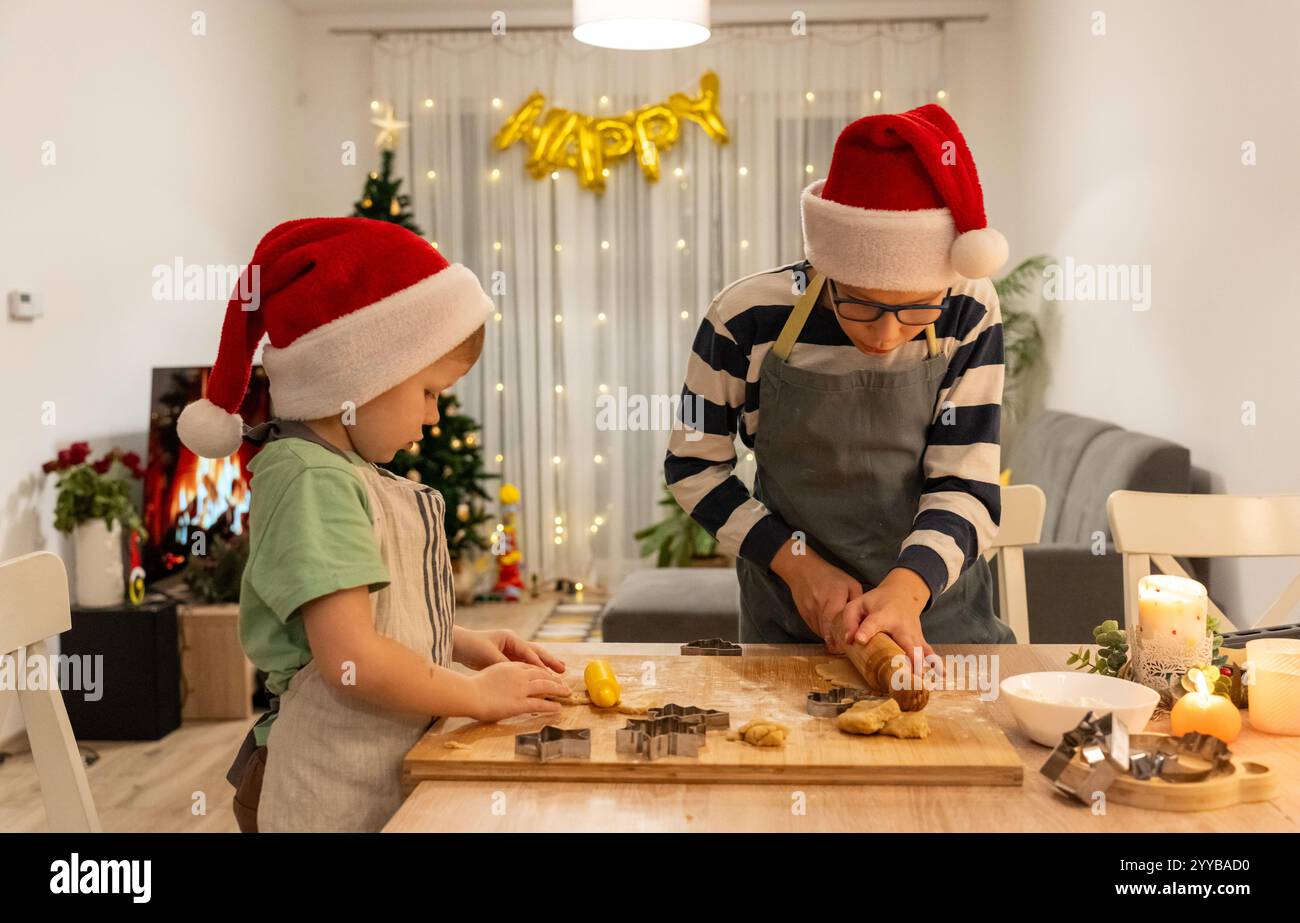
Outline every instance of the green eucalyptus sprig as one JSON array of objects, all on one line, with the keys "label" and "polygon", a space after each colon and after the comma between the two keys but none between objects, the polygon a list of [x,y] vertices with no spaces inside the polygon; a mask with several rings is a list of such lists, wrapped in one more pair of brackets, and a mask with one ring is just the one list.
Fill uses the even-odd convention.
[{"label": "green eucalyptus sprig", "polygon": [[1099,647],[1095,653],[1086,648],[1082,648],[1068,657],[1066,664],[1075,669],[1110,676],[1117,676],[1128,660],[1128,645],[1126,633],[1121,630],[1116,620],[1107,620],[1093,629],[1094,643]]}]

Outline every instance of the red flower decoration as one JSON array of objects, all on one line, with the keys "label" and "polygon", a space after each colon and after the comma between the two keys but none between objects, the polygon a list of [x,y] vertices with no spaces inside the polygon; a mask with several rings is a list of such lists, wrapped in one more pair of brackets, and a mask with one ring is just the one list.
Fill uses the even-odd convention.
[{"label": "red flower decoration", "polygon": [[103,458],[93,463],[91,467],[97,474],[105,474],[111,466],[113,460],[111,455],[108,455]]},{"label": "red flower decoration", "polygon": [[58,452],[57,461],[57,467],[61,469],[70,465],[73,464],[70,451],[65,449]]},{"label": "red flower decoration", "polygon": [[[71,445],[68,451],[71,463],[78,464],[84,462],[89,455],[90,451],[88,443],[84,442],[79,442]],[[64,453],[60,453],[61,458]]]}]

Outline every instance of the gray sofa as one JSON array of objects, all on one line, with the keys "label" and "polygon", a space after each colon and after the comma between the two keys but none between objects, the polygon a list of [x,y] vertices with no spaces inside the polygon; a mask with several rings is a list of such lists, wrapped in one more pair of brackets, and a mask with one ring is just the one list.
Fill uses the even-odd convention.
[{"label": "gray sofa", "polygon": [[[1091,643],[1093,626],[1108,618],[1122,619],[1123,607],[1121,556],[1113,548],[1106,513],[1106,500],[1115,489],[1186,493],[1193,491],[1189,449],[1159,438],[1125,430],[1115,424],[1059,411],[1045,411],[1023,424],[1003,464],[1011,469],[1012,484],[1037,484],[1046,495],[1046,509],[1040,544],[1024,549],[1030,634],[1034,643]],[[1184,562],[1190,573],[1206,582],[1203,561]],[[1105,535],[1105,555],[1093,554],[1095,532]]]},{"label": "gray sofa", "polygon": [[[1004,456],[1004,466],[1012,468],[1012,483],[1034,483],[1043,489],[1047,502],[1041,544],[1025,549],[1027,590],[1031,639],[1036,643],[1090,643],[1092,627],[1108,618],[1120,618],[1123,609],[1121,560],[1111,544],[1105,506],[1109,493],[1121,489],[1183,493],[1192,491],[1190,456],[1186,448],[1152,436],[1127,431],[1108,422],[1056,411],[1045,411],[1021,426],[1013,449]],[[665,568],[637,571],[624,580],[603,610],[602,635],[605,641],[677,643],[707,637],[738,639],[739,589],[734,570],[719,568]],[[1202,561],[1181,562],[1195,577],[1208,584]],[[1104,534],[1106,554],[1093,555],[1094,532]]]},{"label": "gray sofa", "polygon": [[680,643],[698,639],[717,637],[733,641],[738,640],[739,616],[739,585],[734,567],[667,567],[636,571],[625,578],[603,609],[601,620],[601,640],[609,642]]}]

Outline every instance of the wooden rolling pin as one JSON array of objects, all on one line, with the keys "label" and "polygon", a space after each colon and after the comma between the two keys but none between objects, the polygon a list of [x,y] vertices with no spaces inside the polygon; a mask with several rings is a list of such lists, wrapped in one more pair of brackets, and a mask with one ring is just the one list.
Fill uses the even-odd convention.
[{"label": "wooden rolling pin", "polygon": [[[893,658],[905,656],[900,646],[890,637],[882,632],[877,632],[865,646],[856,642],[846,647],[846,654],[849,660],[864,679],[868,690],[877,695],[886,695],[895,700],[902,711],[921,711],[928,703],[929,693],[918,676],[913,675],[910,689],[893,689],[891,679],[894,671]],[[835,621],[835,630],[842,636],[843,632],[841,619],[837,617]]]}]

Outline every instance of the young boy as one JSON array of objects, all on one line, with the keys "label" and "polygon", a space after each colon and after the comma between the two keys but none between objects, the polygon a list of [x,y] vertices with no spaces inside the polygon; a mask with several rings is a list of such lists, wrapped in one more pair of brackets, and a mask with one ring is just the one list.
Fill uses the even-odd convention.
[{"label": "young boy", "polygon": [[[991,570],[983,557],[1000,523],[1000,422],[1004,372],[1001,312],[991,276],[1007,259],[1007,241],[987,221],[975,162],[958,126],[942,107],[931,104],[906,112],[865,116],[846,127],[837,139],[826,179],[811,183],[800,197],[806,260],[736,281],[716,296],[694,340],[682,394],[682,407],[701,409],[670,437],[664,475],[678,503],[719,540],[721,550],[738,556],[741,642],[863,644],[883,630],[909,653],[933,654],[932,643],[1014,643],[1014,633],[994,612]],[[754,492],[733,473],[736,435],[755,453]]]},{"label": "young boy", "polygon": [[[436,398],[469,371],[480,354],[490,301],[469,269],[449,264],[427,241],[393,224],[358,217],[292,220],[269,231],[252,257],[261,277],[255,311],[231,300],[206,398],[187,407],[177,423],[181,440],[200,456],[225,458],[244,438],[265,445],[251,463],[250,555],[241,588],[241,641],[251,661],[266,673],[275,706],[251,731],[230,773],[241,828],[265,831],[378,831],[400,805],[400,762],[436,716],[466,716],[485,721],[560,709],[543,696],[568,694],[562,661],[507,631],[478,632],[454,626],[454,603],[442,497],[437,491],[377,468],[439,421]],[[256,348],[264,333],[271,339],[263,354],[276,419],[247,430],[238,415]],[[480,672],[468,675],[448,669],[453,660]]]}]

